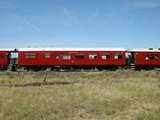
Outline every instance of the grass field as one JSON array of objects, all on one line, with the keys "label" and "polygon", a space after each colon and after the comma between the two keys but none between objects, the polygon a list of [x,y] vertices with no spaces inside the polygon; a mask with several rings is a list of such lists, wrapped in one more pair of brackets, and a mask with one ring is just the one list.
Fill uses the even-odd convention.
[{"label": "grass field", "polygon": [[[31,86],[33,85],[29,83],[38,82],[42,82],[45,76],[45,72],[30,72],[22,73],[0,72],[0,120],[160,120],[160,73],[154,70],[150,71],[138,71],[120,70],[115,71],[89,72],[50,72],[48,73],[46,82],[55,82],[60,81],[59,84]],[[28,86],[15,86],[15,84],[21,85],[28,84]],[[69,84],[60,84],[65,81]]]}]

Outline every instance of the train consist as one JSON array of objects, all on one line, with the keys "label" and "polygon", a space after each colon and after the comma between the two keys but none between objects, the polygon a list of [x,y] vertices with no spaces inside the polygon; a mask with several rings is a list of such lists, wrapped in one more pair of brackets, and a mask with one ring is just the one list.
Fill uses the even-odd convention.
[{"label": "train consist", "polygon": [[148,69],[156,67],[160,67],[160,48],[136,49],[129,49],[129,50],[122,48],[21,48],[17,49],[0,49],[0,68],[1,70],[5,70],[9,69],[9,70],[30,69],[36,70],[49,69],[101,69],[115,69],[120,67],[124,68],[139,69],[143,68]]}]

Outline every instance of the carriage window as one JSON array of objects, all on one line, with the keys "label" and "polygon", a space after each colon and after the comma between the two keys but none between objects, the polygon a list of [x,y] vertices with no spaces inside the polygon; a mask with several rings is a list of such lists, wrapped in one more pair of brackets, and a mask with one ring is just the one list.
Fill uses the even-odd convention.
[{"label": "carriage window", "polygon": [[64,54],[63,57],[64,60],[70,60],[71,59],[71,55],[67,54]]},{"label": "carriage window", "polygon": [[89,57],[89,59],[96,59],[97,57],[97,55],[95,54],[90,54]]},{"label": "carriage window", "polygon": [[110,57],[111,56],[107,53],[106,53],[102,55],[102,59],[105,60],[109,59]]},{"label": "carriage window", "polygon": [[58,55],[53,56],[56,58],[54,59],[59,59],[61,57]]},{"label": "carriage window", "polygon": [[116,60],[121,59],[122,59],[122,54],[118,53],[116,53],[114,57],[114,59],[118,59]]},{"label": "carriage window", "polygon": [[156,55],[154,57],[155,60],[160,60],[160,56]]},{"label": "carriage window", "polygon": [[149,55],[145,57],[145,60],[160,60],[160,56],[156,55]]},{"label": "carriage window", "polygon": [[46,59],[50,58],[50,53],[45,53],[44,56]]},{"label": "carriage window", "polygon": [[145,60],[149,60],[149,57],[147,56],[146,55]]},{"label": "carriage window", "polygon": [[145,59],[146,60],[154,60],[154,56],[152,55],[148,55],[150,56],[146,56]]},{"label": "carriage window", "polygon": [[75,57],[78,59],[84,59],[84,55],[82,54],[77,54]]},{"label": "carriage window", "polygon": [[36,58],[36,53],[26,53],[24,54],[25,58],[30,58],[32,59]]}]

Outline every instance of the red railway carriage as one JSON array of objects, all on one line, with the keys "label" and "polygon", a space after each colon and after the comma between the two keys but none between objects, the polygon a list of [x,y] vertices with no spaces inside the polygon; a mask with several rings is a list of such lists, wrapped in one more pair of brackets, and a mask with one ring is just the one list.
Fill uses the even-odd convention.
[{"label": "red railway carriage", "polygon": [[132,53],[133,59],[133,63],[137,66],[144,66],[149,67],[160,66],[160,49],[157,49],[150,48],[146,49],[134,49],[128,50]]},{"label": "red railway carriage", "polygon": [[9,64],[10,60],[9,59],[9,55],[11,51],[14,51],[14,49],[0,49],[0,69],[2,69],[7,68],[7,67]]},{"label": "red railway carriage", "polygon": [[19,57],[18,62],[20,67],[24,67],[33,66],[33,67],[38,66],[45,66],[49,67],[60,66],[101,66],[125,66],[126,64],[126,60],[125,56],[126,52],[126,49],[121,48],[111,49],[106,49],[101,48],[97,49],[91,48],[67,48],[27,48],[22,48],[20,49],[19,50]]}]

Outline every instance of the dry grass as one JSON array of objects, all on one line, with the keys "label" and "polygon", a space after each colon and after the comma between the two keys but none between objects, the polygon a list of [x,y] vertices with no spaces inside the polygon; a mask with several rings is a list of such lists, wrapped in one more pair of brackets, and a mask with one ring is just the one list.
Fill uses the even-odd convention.
[{"label": "dry grass", "polygon": [[[160,82],[158,77],[159,73],[156,71],[137,71],[117,70],[119,71],[85,72],[61,72],[63,73],[52,72],[48,73],[47,77],[47,81],[51,82],[56,81],[64,81],[73,82],[77,81],[78,83],[65,85],[61,84],[41,86],[15,87],[10,87],[0,86],[0,119],[5,120],[160,120]],[[0,85],[13,84],[25,84],[27,83],[43,81],[45,74],[44,72],[32,72],[20,73],[0,72]]]}]

